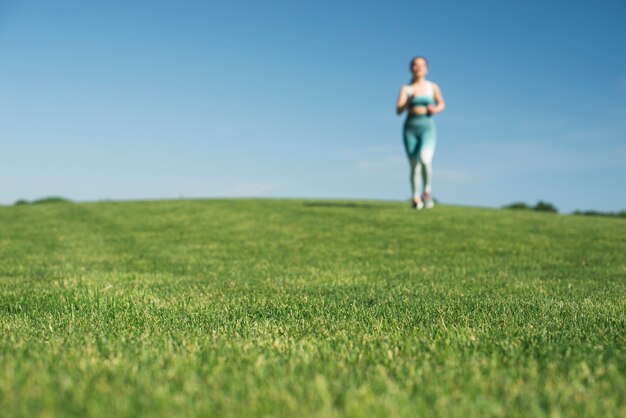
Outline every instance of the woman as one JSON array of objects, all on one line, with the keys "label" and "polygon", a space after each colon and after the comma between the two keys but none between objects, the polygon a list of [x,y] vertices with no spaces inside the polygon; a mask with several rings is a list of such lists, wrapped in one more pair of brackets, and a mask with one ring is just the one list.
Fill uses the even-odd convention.
[{"label": "woman", "polygon": [[[408,113],[403,132],[405,149],[410,163],[410,177],[413,196],[412,204],[415,209],[431,208],[435,205],[431,194],[432,160],[436,144],[436,129],[432,116],[443,111],[446,105],[438,85],[425,79],[428,72],[428,63],[424,57],[416,57],[409,63],[413,78],[410,84],[402,86],[397,103],[397,115],[402,114],[406,109]],[[421,173],[423,188],[423,194],[419,194],[419,179]]]}]

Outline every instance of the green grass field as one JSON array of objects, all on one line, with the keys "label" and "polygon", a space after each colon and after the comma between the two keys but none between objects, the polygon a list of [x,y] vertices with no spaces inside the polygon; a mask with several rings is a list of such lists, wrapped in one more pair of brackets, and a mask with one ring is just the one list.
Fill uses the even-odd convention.
[{"label": "green grass field", "polygon": [[533,212],[440,206],[431,211],[414,212],[405,203],[350,201],[244,200],[184,200],[172,201],[53,204],[0,207],[0,416],[13,417],[212,417],[264,416],[269,417],[626,417],[626,221],[621,219],[567,216]]}]

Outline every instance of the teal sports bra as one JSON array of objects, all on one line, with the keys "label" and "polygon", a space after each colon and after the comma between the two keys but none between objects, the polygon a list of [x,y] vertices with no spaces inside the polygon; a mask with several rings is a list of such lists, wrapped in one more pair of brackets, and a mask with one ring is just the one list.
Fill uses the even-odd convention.
[{"label": "teal sports bra", "polygon": [[414,90],[413,86],[408,86],[407,92],[409,96],[409,103],[411,107],[420,106],[426,106],[435,104],[434,91],[433,87],[431,82],[427,82],[426,86],[423,93],[421,95],[417,96],[414,95]]}]

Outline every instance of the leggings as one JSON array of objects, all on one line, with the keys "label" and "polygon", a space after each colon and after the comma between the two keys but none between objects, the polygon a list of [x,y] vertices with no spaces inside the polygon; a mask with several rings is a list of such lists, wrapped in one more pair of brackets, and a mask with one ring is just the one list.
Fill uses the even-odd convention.
[{"label": "leggings", "polygon": [[404,125],[403,133],[405,149],[409,160],[410,168],[410,178],[413,196],[414,199],[419,198],[419,178],[421,173],[424,194],[431,194],[432,162],[436,144],[436,128],[432,117],[425,115],[409,115]]}]

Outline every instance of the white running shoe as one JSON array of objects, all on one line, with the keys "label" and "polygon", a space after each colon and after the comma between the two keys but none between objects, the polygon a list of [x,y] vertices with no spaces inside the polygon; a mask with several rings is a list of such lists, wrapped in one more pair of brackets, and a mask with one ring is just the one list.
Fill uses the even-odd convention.
[{"label": "white running shoe", "polygon": [[427,209],[431,209],[433,208],[435,204],[433,199],[430,193],[424,193],[422,197],[422,199],[424,203],[424,207]]},{"label": "white running shoe", "polygon": [[417,210],[420,210],[424,208],[424,204],[423,201],[415,201],[415,199],[412,203],[412,207]]}]

